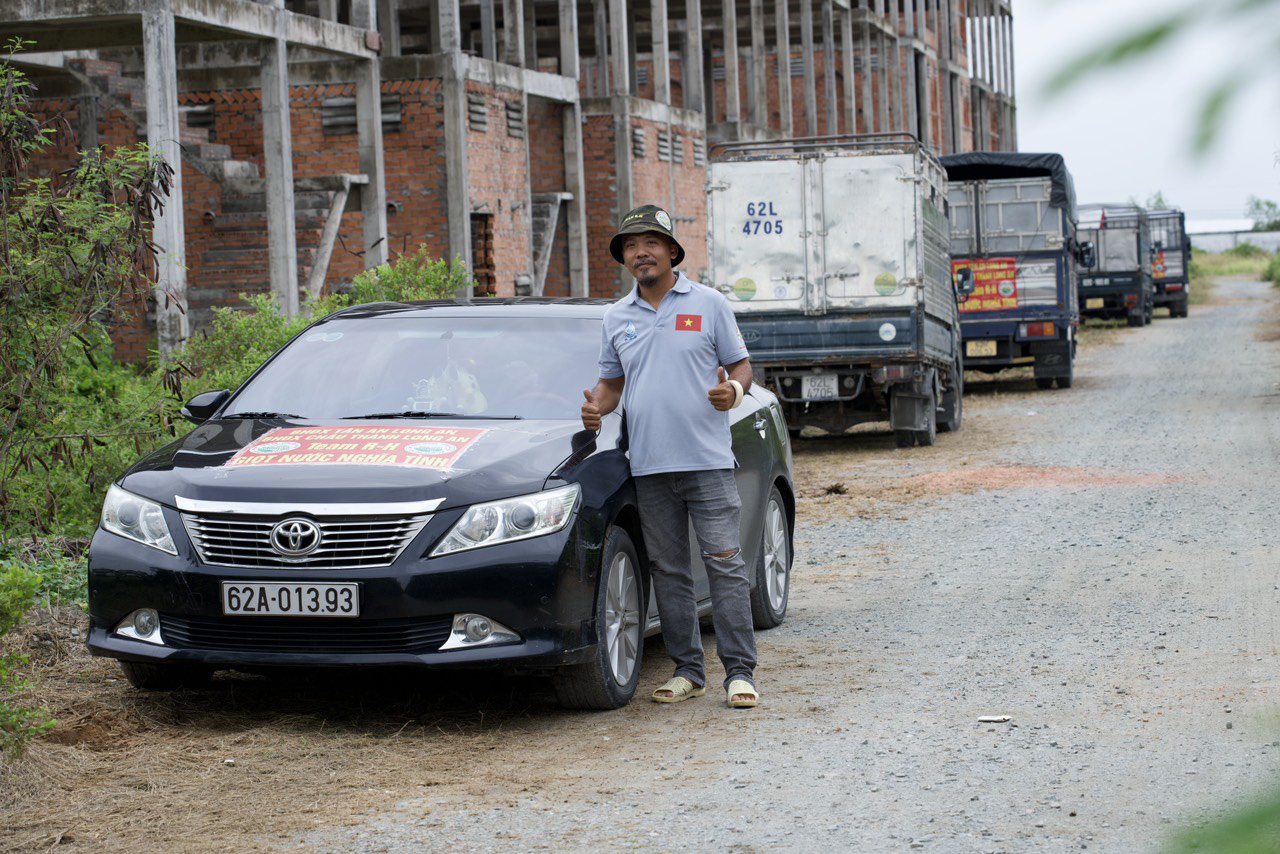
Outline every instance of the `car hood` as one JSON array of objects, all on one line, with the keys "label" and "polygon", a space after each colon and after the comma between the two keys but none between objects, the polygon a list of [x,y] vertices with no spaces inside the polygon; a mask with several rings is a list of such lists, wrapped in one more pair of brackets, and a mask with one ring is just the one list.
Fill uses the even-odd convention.
[{"label": "car hood", "polygon": [[494,421],[479,419],[462,419],[373,422],[291,422],[276,420],[227,419],[205,422],[186,436],[145,457],[127,472],[120,483],[124,489],[174,507],[178,497],[200,501],[291,503],[389,503],[444,498],[443,508],[540,491],[551,475],[595,452],[595,433],[585,433],[577,421],[557,420]]}]

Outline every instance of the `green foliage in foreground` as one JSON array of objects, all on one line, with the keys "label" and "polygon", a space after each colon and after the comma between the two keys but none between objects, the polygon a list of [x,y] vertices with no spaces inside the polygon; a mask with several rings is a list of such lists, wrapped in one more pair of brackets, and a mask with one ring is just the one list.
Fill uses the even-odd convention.
[{"label": "green foliage in foreground", "polygon": [[1182,831],[1163,850],[1168,854],[1272,854],[1280,849],[1280,790],[1263,800],[1243,807],[1206,825]]}]

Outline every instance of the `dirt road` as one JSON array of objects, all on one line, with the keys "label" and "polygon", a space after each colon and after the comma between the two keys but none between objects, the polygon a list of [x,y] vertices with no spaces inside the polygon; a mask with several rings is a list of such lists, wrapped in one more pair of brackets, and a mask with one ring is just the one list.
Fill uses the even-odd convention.
[{"label": "dirt road", "polygon": [[[802,495],[790,613],[781,628],[759,634],[761,708],[731,712],[715,694],[671,707],[638,700],[618,713],[566,714],[537,681],[432,676],[396,686],[327,676],[297,683],[231,676],[200,695],[136,696],[101,662],[70,656],[45,698],[69,724],[25,761],[34,788],[9,799],[0,818],[11,846],[85,850],[147,842],[175,850],[238,848],[383,851],[528,849],[970,851],[1153,851],[1173,829],[1256,794],[1280,772],[1280,722],[1275,718],[1280,622],[1276,519],[1280,518],[1280,298],[1263,283],[1228,281],[1186,320],[1158,319],[1150,328],[1091,332],[1070,391],[1038,392],[1029,380],[971,381],[963,430],[925,449],[896,450],[888,432],[797,443],[796,464]],[[659,641],[647,644],[642,693],[663,681],[669,669]]]}]

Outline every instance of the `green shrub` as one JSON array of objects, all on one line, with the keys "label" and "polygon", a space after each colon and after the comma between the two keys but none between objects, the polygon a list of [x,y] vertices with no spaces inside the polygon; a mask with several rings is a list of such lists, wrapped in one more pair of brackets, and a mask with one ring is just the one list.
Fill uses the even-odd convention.
[{"label": "green shrub", "polygon": [[1277,252],[1271,259],[1267,267],[1263,273],[1263,280],[1272,282],[1275,286],[1280,287],[1280,252]]},{"label": "green shrub", "polygon": [[1247,241],[1238,244],[1228,249],[1223,254],[1243,258],[1257,258],[1268,254],[1265,250]]},{"label": "green shrub", "polygon": [[[15,695],[26,689],[27,685],[18,675],[17,669],[26,663],[26,657],[9,652],[0,652],[0,759],[17,755],[30,738],[50,729],[55,724],[45,712],[26,709],[12,702]],[[19,622],[28,608],[35,603],[37,592],[42,580],[39,574],[26,568],[18,558],[10,558],[0,562],[0,638]]]}]

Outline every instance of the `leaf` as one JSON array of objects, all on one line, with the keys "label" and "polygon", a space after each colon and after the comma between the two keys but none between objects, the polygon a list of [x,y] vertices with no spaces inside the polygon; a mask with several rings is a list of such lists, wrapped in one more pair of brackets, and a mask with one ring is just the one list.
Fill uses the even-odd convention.
[{"label": "leaf", "polygon": [[1058,95],[1089,74],[1122,64],[1151,53],[1188,27],[1198,15],[1197,10],[1187,9],[1169,15],[1165,18],[1137,31],[1121,37],[1083,54],[1072,61],[1050,79],[1046,87],[1047,95]]}]

